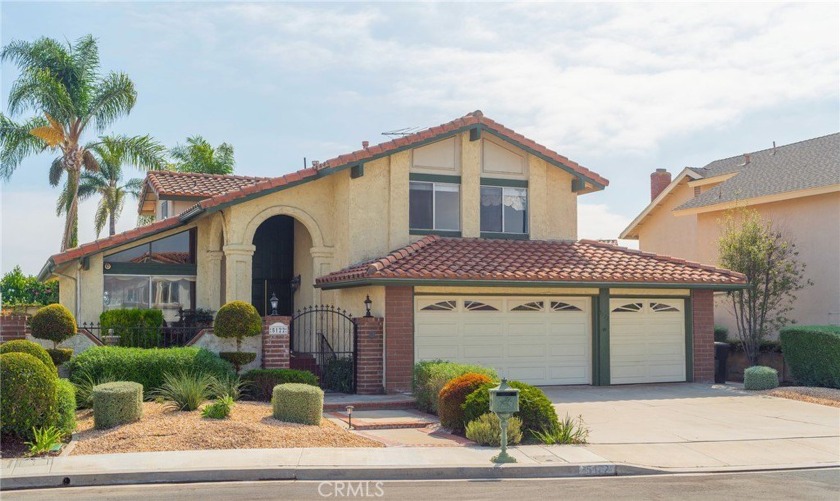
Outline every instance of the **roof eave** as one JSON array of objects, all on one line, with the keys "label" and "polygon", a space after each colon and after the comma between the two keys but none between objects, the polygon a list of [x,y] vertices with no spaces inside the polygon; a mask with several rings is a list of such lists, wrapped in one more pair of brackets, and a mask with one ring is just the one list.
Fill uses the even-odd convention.
[{"label": "roof eave", "polygon": [[599,282],[577,281],[529,281],[480,279],[476,280],[458,279],[429,279],[407,278],[382,278],[368,277],[341,281],[321,283],[316,282],[315,287],[324,290],[330,290],[368,286],[403,285],[426,285],[492,287],[557,287],[628,288],[688,289],[709,289],[717,291],[725,291],[745,289],[750,285],[743,283],[736,284],[710,283],[660,282]]}]

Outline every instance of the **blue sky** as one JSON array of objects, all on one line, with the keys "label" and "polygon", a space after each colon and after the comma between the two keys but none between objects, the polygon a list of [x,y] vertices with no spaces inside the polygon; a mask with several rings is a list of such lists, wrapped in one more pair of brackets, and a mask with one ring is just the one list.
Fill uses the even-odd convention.
[{"label": "blue sky", "polygon": [[[840,130],[840,15],[837,4],[654,5],[483,3],[399,3],[284,4],[276,3],[22,3],[2,2],[2,43],[44,36],[72,40],[91,32],[99,41],[103,69],[126,71],[137,85],[138,101],[130,116],[114,125],[113,133],[151,134],[170,147],[193,133],[235,145],[238,174],[272,176],[301,169],[304,158],[322,160],[359,148],[361,141],[384,142],[383,131],[441,124],[478,108],[496,120],[556,150],[611,180],[607,190],[580,198],[579,237],[613,239],[649,200],[649,173],[658,167],[677,172],[685,166],[702,166],[712,160],[831,133]],[[19,263],[27,273],[36,273],[49,255],[58,251],[62,222],[54,213],[55,191],[48,186],[47,171],[51,154],[27,159],[2,187],[2,272]],[[93,241],[93,201],[81,206],[80,241]],[[1,82],[3,108],[17,69],[4,63]],[[135,224],[134,204],[128,205],[117,227],[122,232]]]}]

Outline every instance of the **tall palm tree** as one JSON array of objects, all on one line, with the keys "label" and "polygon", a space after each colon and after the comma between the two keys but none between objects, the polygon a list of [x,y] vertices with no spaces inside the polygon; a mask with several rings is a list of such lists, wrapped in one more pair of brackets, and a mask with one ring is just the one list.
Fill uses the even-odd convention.
[{"label": "tall palm tree", "polygon": [[228,143],[221,143],[216,149],[205,139],[199,135],[188,137],[186,145],[178,145],[170,150],[170,154],[174,161],[172,167],[176,170],[182,172],[190,172],[212,174],[232,174],[235,166],[233,146]]},{"label": "tall palm tree", "polygon": [[[143,179],[133,178],[122,184],[123,166],[132,165],[143,171],[163,168],[164,163],[165,148],[147,135],[134,137],[120,136],[103,136],[98,142],[86,144],[85,150],[91,152],[98,166],[98,170],[82,172],[78,189],[78,197],[80,202],[98,194],[100,198],[94,218],[97,239],[106,222],[109,226],[109,235],[115,235],[116,223],[122,212],[127,195],[138,197],[142,187]],[[71,192],[71,185],[66,183],[57,203],[57,214],[68,211]],[[63,171],[59,158],[54,161],[50,173],[50,184],[57,185]]]},{"label": "tall palm tree", "polygon": [[61,167],[67,174],[67,212],[61,244],[61,251],[76,245],[75,231],[78,214],[78,188],[82,170],[94,172],[99,168],[92,154],[82,146],[81,137],[90,126],[101,132],[118,118],[129,114],[136,101],[136,93],[133,83],[125,73],[111,72],[105,75],[100,74],[98,48],[94,38],[90,34],[72,43],[63,43],[44,37],[33,42],[13,41],[0,50],[0,60],[12,62],[18,66],[20,73],[9,91],[8,112],[13,116],[26,111],[35,112],[34,116],[19,123],[0,113],[0,177],[8,179],[24,158],[48,149],[61,151]]}]

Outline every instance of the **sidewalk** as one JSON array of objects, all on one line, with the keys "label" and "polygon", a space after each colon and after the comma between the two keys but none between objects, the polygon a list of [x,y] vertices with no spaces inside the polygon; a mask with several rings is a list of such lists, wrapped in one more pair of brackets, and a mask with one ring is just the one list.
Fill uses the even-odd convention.
[{"label": "sidewalk", "polygon": [[835,437],[789,440],[745,440],[741,441],[643,444],[602,444],[582,446],[550,446],[532,445],[513,447],[509,451],[519,461],[515,464],[495,465],[489,460],[498,450],[484,447],[395,447],[380,449],[336,448],[221,450],[141,453],[2,460],[1,489],[60,486],[104,485],[145,483],[256,480],[394,480],[497,478],[541,478],[571,476],[606,476],[659,473],[736,471],[840,466]]}]

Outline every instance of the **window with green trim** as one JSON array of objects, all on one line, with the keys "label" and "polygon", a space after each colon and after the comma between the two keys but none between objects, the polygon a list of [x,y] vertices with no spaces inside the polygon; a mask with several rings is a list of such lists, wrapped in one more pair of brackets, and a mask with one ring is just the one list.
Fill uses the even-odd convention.
[{"label": "window with green trim", "polygon": [[409,196],[409,230],[427,230],[460,231],[460,185],[449,183],[411,181]]},{"label": "window with green trim", "polygon": [[527,188],[488,186],[481,186],[480,229],[483,232],[519,234],[528,234],[528,208]]},{"label": "window with green trim", "polygon": [[192,229],[124,250],[104,257],[104,263],[161,264],[195,264],[195,230]]}]

